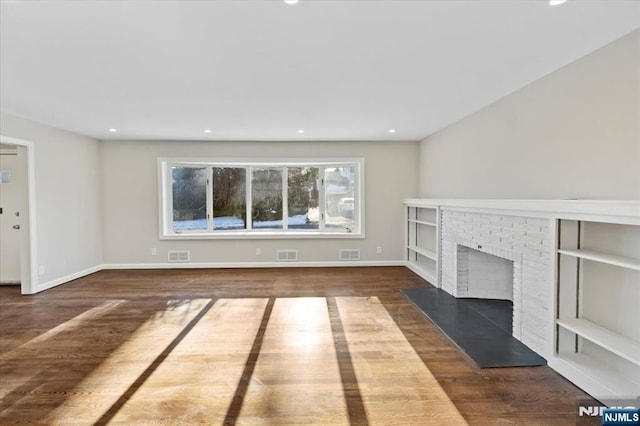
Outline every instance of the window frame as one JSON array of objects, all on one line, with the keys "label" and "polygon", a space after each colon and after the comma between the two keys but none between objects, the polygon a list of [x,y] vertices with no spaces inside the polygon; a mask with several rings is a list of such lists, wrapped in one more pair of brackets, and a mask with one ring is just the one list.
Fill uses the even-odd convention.
[{"label": "window frame", "polygon": [[[364,158],[354,158],[289,159],[282,161],[271,159],[238,159],[162,157],[157,159],[158,173],[159,240],[224,239],[287,239],[305,238],[310,239],[321,238],[365,238]],[[252,182],[253,168],[283,168],[282,178],[283,204],[283,229],[253,229],[249,213],[247,217],[247,228],[240,230],[213,230],[213,210],[212,171],[214,167],[245,168],[245,192],[247,213],[252,211]],[[185,230],[178,232],[173,231],[173,213],[172,174],[170,169],[175,166],[182,167],[207,168],[207,197],[206,211],[207,230]],[[322,182],[319,195],[319,207],[321,215],[319,219],[319,229],[288,229],[288,167],[318,167]],[[324,216],[326,207],[324,177],[325,169],[333,167],[342,167],[353,165],[356,169],[354,196],[354,218],[359,227],[351,231],[339,229],[326,230]]]}]

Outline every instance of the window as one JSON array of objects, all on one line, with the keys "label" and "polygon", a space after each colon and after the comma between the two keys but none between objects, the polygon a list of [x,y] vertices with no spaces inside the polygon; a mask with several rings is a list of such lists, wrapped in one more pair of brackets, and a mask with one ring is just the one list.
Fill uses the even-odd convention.
[{"label": "window", "polygon": [[313,237],[317,236],[334,237],[363,237],[362,160],[274,162],[207,161],[187,159],[159,159],[161,209],[160,216],[161,238],[242,238]]},{"label": "window", "polygon": [[319,201],[319,167],[288,167],[288,178],[287,193],[288,229],[309,229],[318,230],[320,226]]},{"label": "window", "polygon": [[326,168],[324,175],[325,186],[326,226],[332,228],[352,228],[354,224],[355,191],[354,184],[354,168],[347,166]]},{"label": "window", "polygon": [[283,184],[282,177],[284,172],[283,168],[252,168],[251,199],[252,212],[251,216],[253,229],[283,229],[284,222],[283,217]]},{"label": "window", "polygon": [[246,169],[242,168],[228,167],[212,167],[212,189],[213,203],[212,207],[213,227],[214,230],[224,230],[245,229],[246,215]]},{"label": "window", "polygon": [[173,231],[194,230],[207,230],[206,212],[207,170],[204,168],[181,166],[175,166],[171,168],[173,207],[172,205],[173,227]]}]

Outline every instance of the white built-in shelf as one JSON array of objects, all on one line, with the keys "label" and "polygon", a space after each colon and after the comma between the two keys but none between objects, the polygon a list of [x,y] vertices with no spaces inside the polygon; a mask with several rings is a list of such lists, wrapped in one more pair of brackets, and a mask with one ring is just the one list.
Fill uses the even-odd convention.
[{"label": "white built-in shelf", "polygon": [[[606,397],[616,396],[622,398],[629,398],[639,394],[640,384],[633,382],[618,372],[610,368],[608,364],[599,361],[589,356],[579,353],[573,353],[571,354],[556,354],[556,360],[566,365],[570,369],[578,370],[585,378],[584,386],[589,389],[593,396],[600,397],[608,396]],[[564,367],[562,371],[568,371]],[[558,366],[554,359],[553,363]],[[590,385],[586,386],[587,382]]]},{"label": "white built-in shelf", "polygon": [[560,326],[582,337],[635,364],[640,366],[640,343],[619,334],[585,319],[577,318],[559,319],[555,322]]},{"label": "white built-in shelf", "polygon": [[438,262],[439,242],[440,237],[439,228],[439,208],[436,206],[425,206],[410,204],[405,204],[406,220],[405,226],[406,232],[405,234],[406,252],[405,258],[407,267],[427,281],[434,285],[438,285],[439,279],[439,266]]},{"label": "white built-in shelf", "polygon": [[408,219],[408,222],[413,223],[415,223],[430,226],[435,227],[438,225],[434,222],[431,222],[419,220],[413,219]]},{"label": "white built-in shelf", "polygon": [[560,249],[558,252],[565,255],[581,258],[598,262],[631,269],[636,270],[640,270],[640,259],[637,259],[629,257],[611,255],[590,250],[580,249]]},{"label": "white built-in shelf", "polygon": [[413,246],[408,246],[408,249],[435,261],[437,260],[437,254],[433,251],[421,247]]}]

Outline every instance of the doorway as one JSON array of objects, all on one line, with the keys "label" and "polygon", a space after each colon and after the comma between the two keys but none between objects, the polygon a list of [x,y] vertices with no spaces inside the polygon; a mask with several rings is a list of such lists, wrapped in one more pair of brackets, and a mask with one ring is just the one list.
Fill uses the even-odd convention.
[{"label": "doorway", "polygon": [[20,285],[22,294],[30,294],[35,293],[37,284],[35,248],[35,219],[34,214],[35,206],[33,146],[31,142],[0,136],[0,285]]},{"label": "doorway", "polygon": [[22,215],[26,214],[27,187],[26,183],[27,175],[26,148],[13,145],[0,144],[0,280],[0,285],[21,284],[20,247],[20,232]]}]

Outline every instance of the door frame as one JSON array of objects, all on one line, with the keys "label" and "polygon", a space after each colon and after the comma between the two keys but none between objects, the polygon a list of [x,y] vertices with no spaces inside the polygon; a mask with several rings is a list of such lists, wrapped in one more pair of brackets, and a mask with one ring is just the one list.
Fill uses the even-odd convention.
[{"label": "door frame", "polygon": [[[36,201],[35,178],[35,144],[31,141],[0,135],[0,143],[25,147],[27,154],[27,195],[28,223],[26,229],[22,229],[23,232],[28,232],[28,238],[21,238],[21,254],[20,258],[21,268],[21,294],[33,294],[37,292],[38,280],[37,246],[36,229]],[[23,246],[28,243],[28,247]]]}]

